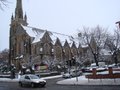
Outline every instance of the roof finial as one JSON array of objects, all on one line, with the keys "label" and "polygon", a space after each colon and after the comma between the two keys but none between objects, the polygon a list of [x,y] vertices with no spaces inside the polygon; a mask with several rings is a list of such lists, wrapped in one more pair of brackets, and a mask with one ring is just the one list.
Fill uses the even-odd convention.
[{"label": "roof finial", "polygon": [[12,12],[11,21],[15,20],[14,19],[13,14]]},{"label": "roof finial", "polygon": [[27,22],[27,18],[26,11],[24,17],[25,22]]}]

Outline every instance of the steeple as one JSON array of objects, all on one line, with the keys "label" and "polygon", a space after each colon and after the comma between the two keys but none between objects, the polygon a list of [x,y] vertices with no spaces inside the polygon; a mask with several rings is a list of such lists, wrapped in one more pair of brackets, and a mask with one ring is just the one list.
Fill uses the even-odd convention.
[{"label": "steeple", "polygon": [[17,0],[16,4],[15,15],[15,19],[23,19],[23,13],[22,4],[22,0]]},{"label": "steeple", "polygon": [[20,24],[27,26],[28,25],[27,21],[27,17],[26,13],[24,17],[23,18],[23,13],[22,4],[22,0],[16,0],[15,16],[13,21],[12,19],[13,23],[14,21]]}]

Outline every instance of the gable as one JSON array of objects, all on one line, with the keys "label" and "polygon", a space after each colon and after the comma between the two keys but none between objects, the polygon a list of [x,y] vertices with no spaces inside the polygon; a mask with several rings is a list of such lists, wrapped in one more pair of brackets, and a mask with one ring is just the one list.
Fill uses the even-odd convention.
[{"label": "gable", "polygon": [[[49,39],[52,42],[52,44],[55,44],[57,38],[59,38],[61,42],[61,45],[63,46],[65,42],[67,40],[69,43],[72,43],[74,41],[72,40],[71,36],[68,35],[62,34],[61,33],[56,33],[56,32],[47,31],[48,30],[38,29],[38,28],[30,27],[30,26],[24,26],[24,25],[21,26],[24,28],[25,31],[26,31],[26,33],[28,33],[29,36],[34,37],[34,40],[32,41],[32,43],[40,42],[42,38],[44,37],[44,35],[45,35],[45,38],[47,36],[49,37]],[[47,34],[45,35],[46,32],[47,31],[48,35]],[[49,35],[49,36],[48,36]]]}]

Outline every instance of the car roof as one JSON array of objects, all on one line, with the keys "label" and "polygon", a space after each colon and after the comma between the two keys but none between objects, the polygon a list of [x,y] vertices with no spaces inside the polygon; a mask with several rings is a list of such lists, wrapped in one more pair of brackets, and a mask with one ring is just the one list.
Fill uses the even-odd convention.
[{"label": "car roof", "polygon": [[23,75],[22,76],[22,77],[27,76],[37,76],[33,74],[25,74]]}]

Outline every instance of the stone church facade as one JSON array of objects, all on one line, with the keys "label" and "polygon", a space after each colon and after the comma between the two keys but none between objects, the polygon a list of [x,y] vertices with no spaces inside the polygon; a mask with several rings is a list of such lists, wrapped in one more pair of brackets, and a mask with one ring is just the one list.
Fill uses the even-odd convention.
[{"label": "stone church facade", "polygon": [[65,64],[66,62],[67,61],[72,60],[73,57],[80,57],[84,51],[84,48],[80,47],[82,46],[78,44],[80,43],[75,42],[74,38],[72,36],[66,35],[60,33],[48,31],[49,30],[44,30],[29,26],[27,21],[27,17],[26,13],[24,16],[22,6],[22,0],[17,0],[16,5],[15,11],[15,15],[13,15],[11,16],[10,33],[9,41],[10,57],[10,61],[9,59],[10,64],[14,64],[18,70],[21,69],[21,66],[35,66],[33,65],[44,63],[48,65],[49,66],[55,64]]}]

